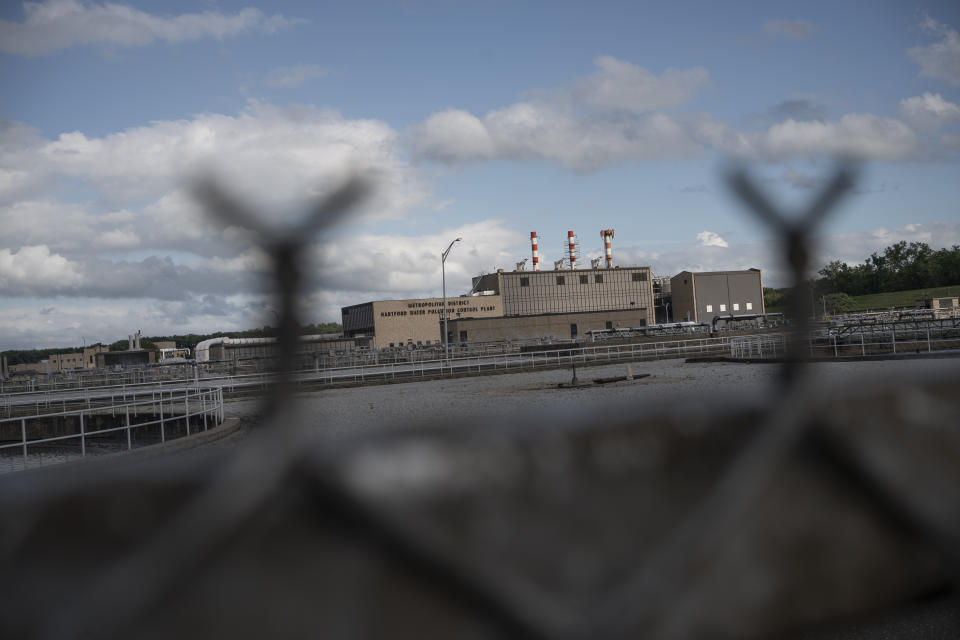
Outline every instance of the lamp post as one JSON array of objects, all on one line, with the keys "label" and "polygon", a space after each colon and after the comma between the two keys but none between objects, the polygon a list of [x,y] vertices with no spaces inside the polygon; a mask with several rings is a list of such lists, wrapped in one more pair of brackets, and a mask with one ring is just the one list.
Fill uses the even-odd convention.
[{"label": "lamp post", "polygon": [[448,340],[447,317],[447,299],[445,289],[445,262],[452,248],[455,243],[462,240],[462,238],[458,237],[450,243],[445,251],[441,255],[442,277],[443,297],[444,305],[443,309],[444,325],[443,333],[444,343],[444,352],[445,358],[448,357]]}]

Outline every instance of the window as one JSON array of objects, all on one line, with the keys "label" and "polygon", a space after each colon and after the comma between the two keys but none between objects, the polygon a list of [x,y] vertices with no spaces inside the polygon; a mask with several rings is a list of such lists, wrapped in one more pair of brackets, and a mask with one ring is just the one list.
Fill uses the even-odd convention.
[{"label": "window", "polygon": [[528,287],[529,285],[529,278],[527,277],[521,277],[520,280],[520,286],[523,287]]},{"label": "window", "polygon": [[747,302],[746,305],[746,310],[752,310],[752,302]]},{"label": "window", "polygon": [[708,312],[708,313],[713,311],[713,306],[711,305],[706,305],[706,312]]},{"label": "window", "polygon": [[581,275],[580,274],[579,279],[580,284],[588,284],[590,278],[586,275]]},{"label": "window", "polygon": [[[636,272],[632,274],[632,281],[647,281],[647,272]],[[686,284],[686,280],[684,283]]]},{"label": "window", "polygon": [[739,303],[733,303],[733,311],[738,311],[740,310]]},{"label": "window", "polygon": [[597,274],[595,277],[595,283],[599,284],[603,283],[603,275],[601,274]]},{"label": "window", "polygon": [[563,276],[557,276],[556,279],[556,284],[559,285],[564,285],[565,283],[565,277]]},{"label": "window", "polygon": [[721,304],[720,307],[720,312],[726,312],[726,306],[725,304]]}]

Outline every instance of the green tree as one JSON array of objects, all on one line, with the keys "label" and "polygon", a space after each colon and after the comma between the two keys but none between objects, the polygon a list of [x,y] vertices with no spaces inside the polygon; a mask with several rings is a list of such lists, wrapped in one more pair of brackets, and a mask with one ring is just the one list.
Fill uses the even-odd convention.
[{"label": "green tree", "polygon": [[853,309],[855,305],[854,299],[848,294],[840,292],[828,294],[824,296],[823,301],[827,314],[834,315],[845,313]]}]

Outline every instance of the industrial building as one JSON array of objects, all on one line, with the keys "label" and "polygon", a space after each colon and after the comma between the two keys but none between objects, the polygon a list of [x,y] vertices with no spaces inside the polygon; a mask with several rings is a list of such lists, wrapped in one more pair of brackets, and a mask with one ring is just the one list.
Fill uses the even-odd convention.
[{"label": "industrial building", "polygon": [[[444,304],[443,298],[374,301],[342,308],[343,337],[356,339],[358,344],[364,344],[378,348],[403,346],[440,344],[442,340],[442,323]],[[447,298],[448,320],[469,317],[482,318],[503,316],[503,305],[500,295],[483,294]]]},{"label": "industrial building", "polygon": [[[197,344],[194,353],[196,362],[245,360],[276,357],[277,353],[276,338],[271,337],[259,338],[240,338],[218,337],[202,341]],[[308,357],[333,354],[348,351],[356,345],[354,340],[335,334],[300,335],[299,353]]]},{"label": "industrial building", "polygon": [[[567,257],[554,263],[554,269],[541,271],[537,232],[531,232],[532,271],[525,270],[526,259],[513,271],[502,270],[474,277],[470,294],[447,298],[448,338],[450,343],[544,338],[574,340],[590,329],[646,326],[655,322],[651,267],[613,267],[611,242],[614,235],[612,228],[600,231],[605,247],[605,267],[602,258],[595,259],[587,269],[578,267],[579,252],[573,231],[568,232]],[[373,348],[442,344],[444,298],[428,298],[369,302],[342,308],[343,336],[368,341]]]},{"label": "industrial building", "polygon": [[711,322],[715,316],[765,314],[763,297],[762,274],[758,268],[740,271],[691,272],[684,271],[671,278],[670,285],[672,297],[672,318],[676,321]]}]

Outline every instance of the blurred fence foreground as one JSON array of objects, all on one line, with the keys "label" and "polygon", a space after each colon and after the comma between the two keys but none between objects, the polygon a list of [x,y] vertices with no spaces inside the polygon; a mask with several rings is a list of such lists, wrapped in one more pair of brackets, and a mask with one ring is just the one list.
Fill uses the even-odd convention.
[{"label": "blurred fence foreground", "polygon": [[[555,638],[959,637],[957,582],[960,551],[960,445],[958,375],[932,375],[828,388],[813,381],[803,360],[809,344],[802,313],[789,341],[778,393],[765,398],[735,397],[708,405],[701,397],[656,411],[639,405],[561,416],[493,424],[438,419],[413,429],[387,429],[333,442],[316,437],[310,417],[298,413],[290,382],[274,386],[257,426],[241,446],[147,460],[124,458],[33,474],[11,474],[0,485],[0,636],[62,638],[190,637]],[[735,189],[777,229],[798,282],[805,272],[812,227],[853,182],[842,171],[797,223],[783,222],[742,175],[732,180]],[[280,272],[298,283],[295,243],[275,241],[269,247]],[[286,331],[296,331],[294,288],[282,289]],[[317,207],[321,217],[350,205],[342,193]]]}]

